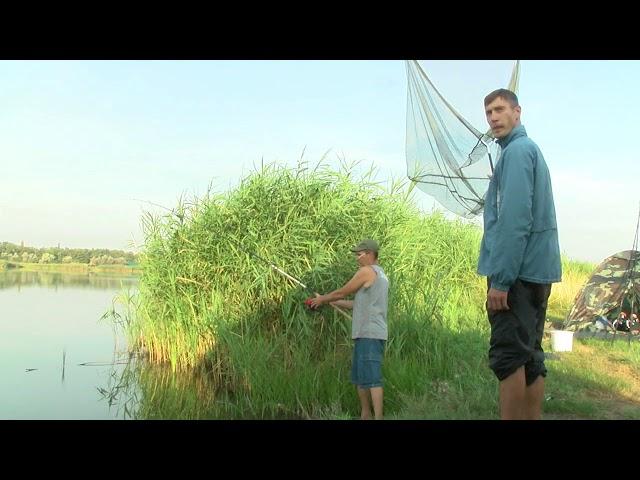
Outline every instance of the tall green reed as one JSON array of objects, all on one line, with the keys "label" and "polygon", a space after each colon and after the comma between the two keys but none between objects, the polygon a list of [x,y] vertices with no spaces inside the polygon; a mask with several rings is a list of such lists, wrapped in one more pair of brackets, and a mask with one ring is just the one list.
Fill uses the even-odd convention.
[{"label": "tall green reed", "polygon": [[294,416],[321,416],[323,411],[349,411],[356,406],[349,378],[351,343],[349,322],[329,308],[313,314],[302,306],[308,293],[245,252],[254,251],[321,293],[330,291],[344,284],[357,269],[349,248],[363,238],[375,238],[382,245],[379,260],[390,280],[388,324],[390,334],[386,352],[385,375],[389,380],[386,396],[393,408],[400,408],[405,391],[426,392],[436,378],[448,378],[484,361],[483,343],[488,331],[483,308],[486,287],[475,272],[481,230],[472,224],[448,220],[438,213],[420,213],[405,181],[392,181],[388,186],[376,182],[373,168],[360,174],[359,164],[344,164],[337,170],[301,162],[295,169],[269,164],[249,173],[234,190],[221,194],[207,193],[202,199],[181,200],[169,213],[158,215],[146,214],[143,219],[145,245],[140,260],[142,269],[138,297],[127,301],[135,304],[126,326],[130,346],[145,353],[152,363],[168,363],[172,371],[204,367],[220,395],[231,395],[248,416],[263,418],[285,412]]}]

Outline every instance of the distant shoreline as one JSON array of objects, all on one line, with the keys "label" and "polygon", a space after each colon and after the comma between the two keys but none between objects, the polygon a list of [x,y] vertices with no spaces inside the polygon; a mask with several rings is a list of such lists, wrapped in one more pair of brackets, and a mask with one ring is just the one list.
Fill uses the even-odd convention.
[{"label": "distant shoreline", "polygon": [[26,271],[42,271],[51,272],[74,273],[110,273],[117,274],[140,275],[142,271],[139,265],[98,265],[94,266],[83,263],[49,263],[45,264],[18,262],[8,262],[0,260],[0,271],[9,271],[13,270]]}]

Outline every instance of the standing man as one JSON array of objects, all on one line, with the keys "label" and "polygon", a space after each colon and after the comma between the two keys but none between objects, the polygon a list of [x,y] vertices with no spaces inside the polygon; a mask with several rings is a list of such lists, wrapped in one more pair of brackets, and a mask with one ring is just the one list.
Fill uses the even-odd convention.
[{"label": "standing man", "polygon": [[[318,308],[321,304],[332,303],[338,306],[353,309],[352,328],[352,337],[354,341],[351,381],[356,386],[361,408],[361,420],[371,419],[371,405],[373,405],[375,420],[383,419],[383,390],[382,363],[385,344],[388,337],[387,324],[388,291],[389,283],[384,271],[378,264],[378,242],[366,238],[351,250],[354,254],[360,267],[354,275],[343,287],[324,295],[318,295],[309,301],[311,308]],[[342,300],[345,296],[356,293],[353,301]]]},{"label": "standing man", "polygon": [[547,372],[544,362],[544,353],[541,346],[548,299],[552,283],[561,281],[561,264],[555,210],[549,171],[539,148],[528,136],[520,122],[521,108],[514,92],[499,88],[484,99],[486,117],[493,134],[502,150],[491,179],[485,200],[484,213],[484,229],[478,265],[478,274],[487,277],[488,289],[486,307],[491,328],[489,364],[499,381],[499,397],[501,419],[540,419],[544,392],[544,378]]}]

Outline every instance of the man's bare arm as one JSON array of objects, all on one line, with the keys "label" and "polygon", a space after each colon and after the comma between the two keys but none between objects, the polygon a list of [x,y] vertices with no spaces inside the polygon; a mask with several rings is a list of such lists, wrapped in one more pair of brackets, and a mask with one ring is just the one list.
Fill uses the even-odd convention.
[{"label": "man's bare arm", "polygon": [[315,298],[311,299],[311,307],[316,308],[323,304],[329,303],[340,300],[349,295],[354,294],[366,283],[374,280],[376,275],[373,269],[369,267],[361,267],[354,275],[344,286],[325,295],[317,295]]},{"label": "man's bare arm", "polygon": [[353,301],[351,300],[339,300],[335,301],[329,303],[332,305],[334,305],[342,308],[353,309]]}]

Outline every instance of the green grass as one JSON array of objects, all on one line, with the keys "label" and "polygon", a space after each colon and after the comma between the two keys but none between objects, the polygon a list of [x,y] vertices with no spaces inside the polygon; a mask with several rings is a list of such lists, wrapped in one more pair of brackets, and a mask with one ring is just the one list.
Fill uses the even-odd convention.
[{"label": "green grass", "polygon": [[[402,182],[383,188],[373,180],[373,171],[357,177],[354,165],[336,171],[302,164],[293,170],[269,165],[249,174],[234,191],[178,203],[171,214],[162,216],[146,215],[143,224],[145,237],[139,295],[122,300],[129,310],[123,323],[131,346],[147,359],[128,372],[139,390],[137,418],[352,418],[358,411],[357,397],[349,379],[351,355],[350,323],[329,308],[313,314],[303,308],[303,300],[310,295],[243,251],[253,251],[324,294],[344,284],[357,269],[348,248],[367,236],[381,243],[380,261],[390,280],[388,323],[390,333],[384,364],[386,418],[472,419],[497,418],[497,381],[487,366],[488,324],[484,310],[485,280],[475,274],[481,230],[475,226],[418,211]],[[604,345],[583,355],[579,340],[575,352],[548,363],[549,375],[545,413],[552,418],[601,418],[613,402],[624,407],[620,418],[635,418],[638,410],[632,400],[634,387],[597,368],[596,357],[610,354]],[[594,266],[563,259],[564,283],[553,286],[549,315],[561,320]],[[615,345],[616,354],[635,359],[634,346]]]},{"label": "green grass", "polygon": [[563,256],[562,261],[562,282],[554,284],[548,306],[547,315],[556,327],[560,328],[571,308],[577,295],[595,270],[596,265],[586,262],[573,261]]},{"label": "green grass", "polygon": [[561,359],[557,361],[547,362],[549,373],[547,384],[547,391],[553,398],[547,402],[545,410],[552,417],[557,416],[561,418],[624,419],[640,419],[640,341],[627,342],[624,338],[616,341],[588,339],[574,340],[574,351],[560,353]]},{"label": "green grass", "polygon": [[348,343],[349,328],[333,326],[338,319],[330,312],[325,313],[323,322],[312,322],[301,301],[312,293],[295,286],[241,249],[237,244],[273,262],[319,291],[333,290],[350,278],[356,267],[348,249],[363,237],[375,237],[383,246],[381,263],[388,272],[392,286],[390,294],[393,305],[389,321],[415,315],[447,321],[440,313],[452,297],[464,302],[473,296],[466,285],[475,283],[476,278],[471,265],[479,237],[478,228],[448,221],[439,215],[422,216],[409,200],[400,196],[401,186],[395,185],[385,191],[368,177],[354,182],[350,169],[334,172],[323,168],[290,170],[269,166],[248,176],[236,190],[224,195],[209,195],[197,201],[179,203],[174,214],[162,217],[146,216],[144,224],[145,248],[141,258],[142,273],[138,309],[129,333],[134,343],[144,349],[155,362],[168,362],[176,369],[196,366],[219,340],[218,328],[229,328],[247,342],[251,338],[285,338],[312,356],[318,352],[325,354],[335,348],[336,342]]},{"label": "green grass", "polygon": [[[167,365],[150,365],[145,362],[138,363],[129,372],[130,387],[138,392],[138,404],[132,417],[145,419],[272,418],[351,419],[358,413],[355,391],[349,382],[350,349],[345,347],[333,358],[328,357],[313,366],[313,371],[307,371],[307,359],[290,356],[289,361],[303,366],[289,371],[291,376],[285,375],[286,370],[273,363],[274,353],[285,346],[265,342],[235,345],[236,353],[243,361],[238,367],[241,380],[222,386],[212,370],[204,367],[176,372]],[[497,394],[498,382],[488,368],[486,360],[487,339],[485,333],[469,331],[463,334],[438,330],[431,334],[435,352],[420,355],[410,349],[398,348],[387,352],[384,369],[386,418],[403,420],[418,419],[434,419],[465,420],[498,418]],[[640,419],[640,342],[622,339],[615,342],[575,338],[573,352],[554,353],[559,358],[547,360],[546,399],[543,406],[543,419]],[[545,338],[544,349],[550,351],[549,340]],[[121,396],[121,404],[129,398],[129,394]],[[249,347],[262,348],[248,352]]]},{"label": "green grass", "polygon": [[[202,367],[180,372],[173,371],[169,365],[151,365],[142,362],[129,372],[131,384],[137,391],[139,401],[132,417],[145,419],[272,418],[350,419],[357,415],[358,409],[355,391],[348,381],[350,355],[347,348],[333,360],[329,358],[316,365],[312,373],[301,367],[287,376],[275,365],[260,361],[261,356],[273,358],[273,346],[263,341],[261,353],[238,352],[245,360],[242,381],[222,386],[211,371]],[[388,352],[385,362],[385,396],[386,418],[403,420],[428,419],[469,420],[498,418],[497,392],[498,383],[486,364],[486,336],[478,331],[462,334],[438,332],[434,341],[445,350],[434,356],[445,362],[446,366],[422,361],[415,353],[403,351]],[[573,352],[555,353],[559,358],[547,361],[548,374],[543,409],[543,419],[640,419],[640,342],[575,340]],[[306,363],[304,358],[290,357],[291,362]],[[551,350],[545,339],[544,350]],[[123,404],[129,396],[122,395]]]}]

